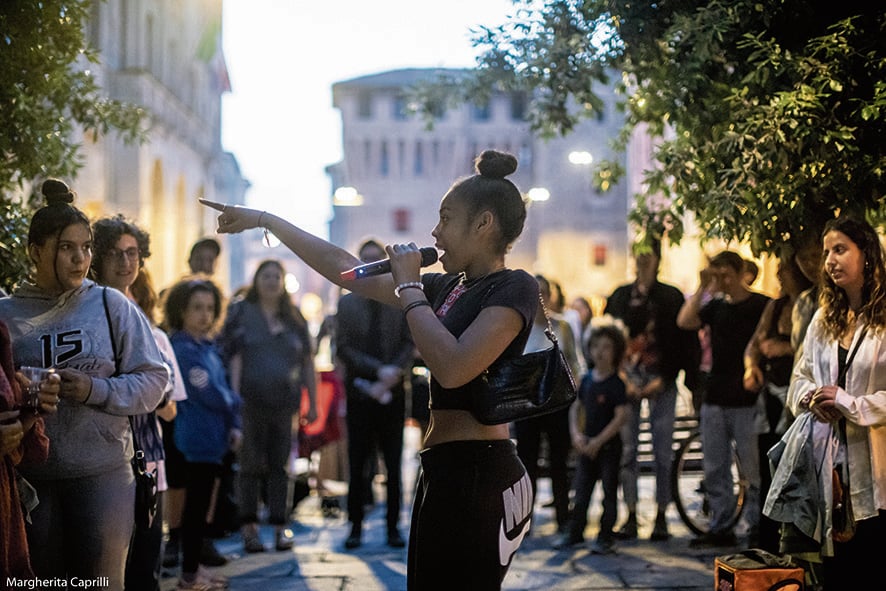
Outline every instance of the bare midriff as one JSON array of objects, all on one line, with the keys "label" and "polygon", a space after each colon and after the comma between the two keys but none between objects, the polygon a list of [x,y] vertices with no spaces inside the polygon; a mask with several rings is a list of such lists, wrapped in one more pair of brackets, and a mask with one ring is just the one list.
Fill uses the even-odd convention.
[{"label": "bare midriff", "polygon": [[463,410],[432,410],[427,437],[425,439],[423,447],[425,448],[452,441],[479,440],[501,440],[510,438],[510,432],[508,424],[496,425],[485,425],[477,421],[469,411]]}]

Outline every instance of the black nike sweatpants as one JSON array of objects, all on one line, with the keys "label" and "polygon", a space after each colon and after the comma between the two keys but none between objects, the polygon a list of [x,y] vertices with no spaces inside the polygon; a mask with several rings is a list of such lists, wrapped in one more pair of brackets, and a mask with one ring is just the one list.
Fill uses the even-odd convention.
[{"label": "black nike sweatpants", "polygon": [[407,576],[408,591],[459,590],[499,590],[514,555],[529,527],[533,503],[532,487],[526,470],[517,455],[515,445],[509,440],[489,441],[457,441],[436,445],[420,452],[421,472],[416,488],[409,540]]}]

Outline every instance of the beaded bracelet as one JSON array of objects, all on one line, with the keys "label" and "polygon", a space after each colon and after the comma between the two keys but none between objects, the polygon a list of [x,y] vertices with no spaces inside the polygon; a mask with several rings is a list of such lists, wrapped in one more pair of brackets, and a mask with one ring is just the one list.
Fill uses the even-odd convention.
[{"label": "beaded bracelet", "polygon": [[425,306],[431,307],[431,304],[426,300],[419,300],[412,302],[406,306],[403,310],[404,316],[411,310],[418,307]]},{"label": "beaded bracelet", "polygon": [[419,281],[412,282],[407,282],[397,285],[394,290],[395,297],[399,297],[402,290],[409,288],[415,288],[423,290],[423,284]]}]

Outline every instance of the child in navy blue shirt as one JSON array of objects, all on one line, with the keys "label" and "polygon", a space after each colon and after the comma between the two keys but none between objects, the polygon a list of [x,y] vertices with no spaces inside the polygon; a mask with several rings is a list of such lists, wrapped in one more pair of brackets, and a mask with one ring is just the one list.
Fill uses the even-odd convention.
[{"label": "child in navy blue shirt", "polygon": [[590,501],[597,481],[602,481],[603,494],[602,512],[598,537],[591,551],[598,554],[614,553],[614,539],[613,528],[617,520],[618,484],[622,445],[620,431],[629,414],[625,385],[617,371],[626,349],[626,340],[623,332],[615,326],[607,325],[593,329],[589,342],[590,360],[593,367],[582,379],[577,399],[570,409],[570,432],[573,446],[577,452],[577,466],[573,486],[575,492],[573,509],[564,534],[555,547],[562,549],[583,543]]},{"label": "child in navy blue shirt", "polygon": [[178,405],[174,434],[175,444],[186,460],[185,478],[186,498],[181,526],[182,570],[177,590],[215,591],[227,588],[227,580],[211,575],[199,568],[199,559],[206,532],[206,515],[210,506],[214,484],[221,471],[224,456],[229,449],[236,451],[240,442],[240,397],[229,385],[224,364],[212,338],[222,313],[222,297],[219,289],[211,280],[183,279],[169,289],[165,306],[167,326],[171,333],[170,339],[187,389],[187,398]]}]

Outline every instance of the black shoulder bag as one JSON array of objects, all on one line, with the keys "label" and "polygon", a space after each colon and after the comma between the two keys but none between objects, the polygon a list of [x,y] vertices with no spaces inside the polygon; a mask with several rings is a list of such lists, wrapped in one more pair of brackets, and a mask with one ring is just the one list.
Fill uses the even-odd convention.
[{"label": "black shoulder bag", "polygon": [[[133,439],[134,453],[131,463],[136,484],[135,497],[135,524],[138,529],[150,529],[157,512],[158,496],[158,488],[156,472],[147,470],[145,455],[137,439],[132,417],[128,416]],[[115,376],[119,373],[116,344],[107,301],[107,287],[104,287],[102,297],[115,363]]]},{"label": "black shoulder bag", "polygon": [[547,309],[539,296],[547,322],[545,333],[552,344],[550,348],[495,362],[480,377],[481,386],[475,389],[472,398],[472,413],[479,422],[488,425],[496,425],[547,414],[569,407],[576,397],[576,387],[574,378],[553,330]]}]

